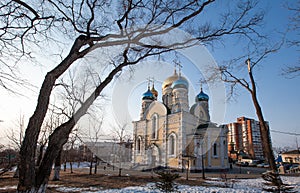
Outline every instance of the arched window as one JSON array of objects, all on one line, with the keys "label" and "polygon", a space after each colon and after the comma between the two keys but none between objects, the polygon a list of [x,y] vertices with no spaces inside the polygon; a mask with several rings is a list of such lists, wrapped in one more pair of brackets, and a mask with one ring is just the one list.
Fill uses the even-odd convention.
[{"label": "arched window", "polygon": [[217,145],[218,144],[214,143],[213,148],[213,156],[217,156]]},{"label": "arched window", "polygon": [[169,145],[168,143],[169,147],[169,155],[175,155],[176,149],[176,138],[175,134],[171,134],[169,137]]},{"label": "arched window", "polygon": [[152,120],[152,139],[156,139],[157,137],[157,130],[158,124],[157,115],[155,115],[157,114],[153,115]]},{"label": "arched window", "polygon": [[141,149],[141,140],[139,136],[136,143],[136,148],[138,153],[140,153]]}]

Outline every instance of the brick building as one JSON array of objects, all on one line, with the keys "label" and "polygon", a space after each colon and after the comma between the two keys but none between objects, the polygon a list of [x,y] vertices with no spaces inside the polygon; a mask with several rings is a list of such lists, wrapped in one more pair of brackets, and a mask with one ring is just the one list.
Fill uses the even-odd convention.
[{"label": "brick building", "polygon": [[239,117],[236,122],[227,124],[228,130],[228,146],[229,156],[234,159],[237,159],[237,153],[241,153],[245,156],[247,156],[252,159],[264,159],[264,154],[262,144],[261,134],[260,130],[259,121],[254,120],[254,119],[243,117]]}]

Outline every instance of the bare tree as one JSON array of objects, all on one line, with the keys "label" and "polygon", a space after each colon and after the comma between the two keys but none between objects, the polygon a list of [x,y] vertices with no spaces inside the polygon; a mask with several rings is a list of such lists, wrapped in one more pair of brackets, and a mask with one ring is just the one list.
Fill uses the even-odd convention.
[{"label": "bare tree", "polygon": [[[9,134],[7,134],[7,138],[14,144],[16,151],[20,151],[22,141],[24,136],[25,126],[24,119],[24,115],[20,115],[19,119],[18,119],[16,127],[18,128],[18,130],[12,129],[11,130]],[[17,168],[14,174],[14,178],[17,178],[19,175],[19,168],[17,164]]]},{"label": "bare tree", "polygon": [[17,131],[15,129],[11,129],[10,133],[7,134],[7,138],[12,142],[18,151],[19,151],[24,136],[25,126],[24,119],[24,115],[20,115],[20,116],[16,122],[17,122],[16,128],[18,128]]},{"label": "bare tree", "polygon": [[[75,148],[76,141],[79,141],[77,133],[79,129],[78,127],[75,129],[73,129],[72,133],[71,133],[67,143],[65,144],[63,149],[61,150],[61,154],[63,154],[64,159],[64,163],[66,166],[67,162],[68,162],[70,166],[70,173],[73,173],[73,164],[76,160],[75,159],[77,155],[77,152]],[[61,159],[62,155],[60,155],[55,159],[57,159],[55,165],[55,176],[53,180],[59,180],[60,178]]]},{"label": "bare tree", "polygon": [[49,136],[52,134],[53,130],[63,122],[64,122],[65,118],[60,114],[57,113],[55,107],[50,107],[47,114],[44,122],[43,123],[39,137],[38,141],[39,151],[36,153],[38,154],[36,162],[36,166],[38,166],[40,165],[43,158],[44,152],[48,143]]},{"label": "bare tree", "polygon": [[[59,181],[60,179],[61,162],[62,156],[62,150],[59,151],[61,152],[59,152],[57,157],[55,158],[54,165],[54,172],[53,179],[51,180],[55,181]],[[73,173],[72,170],[71,168],[71,173]]]},{"label": "bare tree", "polygon": [[83,143],[87,144],[88,148],[91,150],[92,154],[90,158],[90,169],[89,174],[92,175],[92,171],[93,165],[94,163],[94,174],[98,173],[97,172],[98,156],[98,152],[99,154],[97,147],[99,140],[100,137],[103,136],[102,130],[103,122],[103,116],[90,116],[87,131],[85,129],[86,134],[81,133],[79,138],[81,139],[85,139],[87,141],[84,141],[82,140]]},{"label": "bare tree", "polygon": [[[116,156],[118,163],[119,172],[118,176],[121,176],[122,174],[122,162],[126,160],[125,150],[126,148],[126,142],[130,141],[132,136],[128,131],[128,127],[127,129],[128,124],[117,124],[117,126],[113,126],[112,133],[114,141],[114,143],[118,146],[117,151],[114,156]],[[113,164],[115,164],[114,162]]]},{"label": "bare tree", "polygon": [[[295,39],[287,38],[287,40],[288,46],[296,48],[299,53],[300,39],[299,35],[300,25],[300,0],[299,0],[294,2],[293,1],[294,5],[291,5],[287,4],[287,9],[290,10],[293,14],[293,15],[290,19],[290,23],[288,27],[288,34],[292,33],[296,33],[294,37],[297,39]],[[297,59],[299,60],[292,65],[289,65],[285,68],[283,70],[283,75],[291,77],[299,76],[300,74],[300,58]]]},{"label": "bare tree", "polygon": [[[215,2],[211,0],[202,1],[160,0],[123,0],[119,3],[97,0],[76,0],[67,2],[62,0],[34,1],[11,0],[2,0],[0,4],[1,30],[0,39],[1,53],[15,58],[20,57],[32,57],[31,52],[35,49],[46,49],[50,52],[55,50],[48,49],[54,44],[62,52],[54,53],[62,58],[56,59],[57,63],[46,75],[41,86],[35,110],[28,123],[20,152],[20,174],[18,188],[18,192],[44,192],[46,188],[54,159],[58,156],[60,150],[67,141],[69,135],[78,121],[86,112],[107,85],[126,67],[134,65],[149,57],[167,52],[172,50],[194,45],[198,40],[209,45],[215,40],[219,40],[224,36],[234,34],[252,39],[260,35],[255,31],[256,27],[263,18],[263,14],[253,12],[256,4],[251,1],[231,3],[229,10],[237,10],[223,15],[215,21],[210,20],[206,13],[214,12],[213,6]],[[47,149],[39,167],[35,169],[35,154],[37,146],[37,142],[53,91],[59,78],[91,52],[97,49],[102,50],[116,45],[120,53],[106,62],[105,74],[101,79],[101,83],[95,87],[91,93],[76,110],[71,117],[55,129],[49,138]],[[162,37],[166,34],[175,33],[173,29],[180,28],[196,36],[174,41]],[[65,53],[66,48],[63,44],[70,45],[69,52]],[[6,59],[5,63],[9,63]]]},{"label": "bare tree", "polygon": [[[57,85],[63,88],[59,90],[58,95],[62,104],[58,106],[58,105],[55,106],[57,113],[64,116],[69,119],[72,115],[85,100],[88,96],[93,88],[100,84],[99,76],[91,66],[85,66],[84,68],[78,69],[72,69],[72,71],[69,71],[66,77],[62,77]],[[103,121],[103,117],[96,116],[99,114],[100,105],[99,108],[89,108],[89,112],[87,112],[89,115],[89,125],[88,132],[85,127],[80,129],[77,125],[77,129],[72,131],[71,135],[67,143],[67,147],[65,144],[66,151],[62,151],[69,154],[74,150],[73,147],[76,140],[80,140],[84,143],[83,139],[89,139],[90,145],[96,145],[99,137]],[[94,155],[92,155],[90,159],[91,164],[90,167],[90,174],[92,174],[92,169],[93,165]],[[72,160],[68,160],[71,168],[71,174],[72,172]],[[97,171],[97,164],[95,165],[95,169],[94,173],[98,172]],[[65,158],[72,155],[63,155]],[[97,161],[97,156],[95,156],[96,160]]]},{"label": "bare tree", "polygon": [[[259,54],[256,59],[254,56],[254,52],[252,53],[253,55],[252,61],[247,57],[246,62],[242,62],[242,66],[240,63],[246,57],[244,56],[237,59],[232,60],[226,65],[222,65],[218,67],[213,71],[209,81],[213,81],[220,80],[226,83],[230,86],[229,97],[233,95],[237,86],[240,86],[247,90],[250,93],[253,104],[256,111],[257,119],[258,117],[260,127],[262,144],[263,146],[264,152],[273,174],[277,176],[275,184],[276,183],[282,186],[282,182],[280,178],[277,174],[277,168],[275,162],[274,154],[272,149],[272,145],[269,127],[267,122],[265,121],[261,106],[258,100],[257,93],[257,88],[253,73],[255,67],[265,58],[271,53],[273,53],[279,50],[282,44],[271,47],[273,48],[267,48],[262,50],[256,50]],[[238,73],[236,70],[238,69],[242,71],[247,69],[247,76],[241,76],[242,72]]]},{"label": "bare tree", "polygon": [[[99,84],[99,80],[95,80],[95,78],[91,72],[91,69],[85,68],[84,72],[76,76],[77,69],[73,69],[72,71],[68,71],[67,75],[62,77],[59,82],[56,86],[60,86],[62,88],[57,91],[57,101],[53,103],[53,110],[57,117],[63,118],[65,120],[70,119],[76,110],[84,101],[88,96],[90,90],[98,84]],[[75,142],[79,140],[79,131],[80,129],[78,125],[73,129],[69,135],[69,138],[67,142],[60,151],[58,155],[55,160],[55,164],[54,175],[53,180],[60,180],[60,176],[61,162],[63,156],[65,167],[68,161],[70,168],[70,172],[73,173],[73,166],[74,158],[76,157]]]}]

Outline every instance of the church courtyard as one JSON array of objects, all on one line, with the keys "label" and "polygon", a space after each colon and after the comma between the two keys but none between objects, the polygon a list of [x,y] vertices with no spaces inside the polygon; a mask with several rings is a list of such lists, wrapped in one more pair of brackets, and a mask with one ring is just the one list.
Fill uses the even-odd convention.
[{"label": "church courtyard", "polygon": [[[150,172],[144,172],[129,170],[122,170],[122,176],[118,177],[118,168],[106,167],[104,171],[104,165],[100,165],[96,174],[89,175],[89,167],[74,168],[73,173],[70,173],[70,169],[61,172],[61,181],[54,181],[50,180],[49,186],[46,192],[52,192],[56,193],[61,192],[110,192],[114,191],[121,192],[143,192],[157,181],[157,174]],[[188,173],[188,180],[186,180],[186,173],[179,172],[181,177],[176,181],[182,189],[184,186],[185,188],[189,187],[189,190],[199,190],[199,187],[205,188],[208,193],[210,189],[214,190],[221,189],[220,190],[224,189],[225,181],[229,182],[238,188],[240,182],[241,183],[259,183],[261,179],[261,173],[267,170],[264,168],[242,167],[234,166],[233,169],[225,173],[215,172],[206,172],[205,175],[206,179],[203,181],[201,173]],[[17,182],[17,178],[13,178],[13,172],[9,172],[0,177],[0,192],[2,193],[7,192],[8,193],[16,191]],[[283,179],[296,186],[297,190],[300,188],[299,179],[299,173],[298,176],[283,176]],[[298,183],[295,184],[298,178]],[[243,192],[242,190],[237,192]],[[52,179],[51,175],[50,179]],[[157,190],[153,190],[152,192]]]}]

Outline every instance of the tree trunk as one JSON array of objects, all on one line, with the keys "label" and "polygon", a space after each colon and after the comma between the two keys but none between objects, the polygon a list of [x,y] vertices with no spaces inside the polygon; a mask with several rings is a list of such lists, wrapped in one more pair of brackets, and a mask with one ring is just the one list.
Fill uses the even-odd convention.
[{"label": "tree trunk", "polygon": [[63,124],[57,128],[55,130],[50,136],[49,138],[48,147],[45,153],[41,163],[37,171],[36,176],[36,186],[39,187],[39,185],[46,184],[48,183],[50,174],[51,173],[52,165],[55,159],[59,154],[63,147],[63,146],[67,141],[70,133],[72,129],[75,124],[75,121],[71,118],[69,121]]},{"label": "tree trunk", "polygon": [[[277,168],[276,166],[274,154],[272,148],[271,136],[270,135],[269,128],[263,116],[262,110],[257,98],[256,91],[256,86],[251,69],[249,66],[251,64],[248,64],[249,73],[250,81],[251,79],[252,90],[251,94],[254,106],[255,106],[257,116],[259,120],[261,134],[261,138],[264,151],[271,169],[273,174],[276,175],[277,173]],[[281,179],[278,175],[278,177],[276,177],[276,182],[274,183],[281,185],[283,184]]]},{"label": "tree trunk", "polygon": [[95,161],[94,174],[97,174],[97,168],[98,162],[98,158],[99,157],[95,156]]},{"label": "tree trunk", "polygon": [[93,152],[91,155],[90,166],[89,176],[90,175],[92,175],[93,161]]},{"label": "tree trunk", "polygon": [[42,160],[43,155],[44,151],[43,153],[45,145],[43,144],[41,145],[40,145],[38,158],[36,164],[36,166],[39,166]]},{"label": "tree trunk", "polygon": [[[19,181],[17,189],[17,192],[31,192],[37,190],[41,191],[45,190],[46,186],[38,188],[41,183],[36,183],[37,178],[36,174],[35,161],[35,157],[37,142],[41,128],[43,122],[48,109],[50,97],[52,90],[56,80],[73,64],[73,62],[82,57],[87,53],[85,52],[80,53],[79,51],[82,46],[85,42],[80,35],[75,41],[68,55],[62,62],[46,75],[40,90],[38,98],[37,105],[33,114],[30,118],[26,129],[25,134],[20,150],[19,175]],[[49,179],[50,171],[41,172],[47,174]],[[47,166],[51,168],[54,159],[51,159],[52,162]],[[55,147],[60,149],[60,146]],[[42,181],[46,181],[43,178]]]},{"label": "tree trunk", "polygon": [[61,162],[61,155],[62,151],[60,151],[59,154],[55,160],[54,172],[53,181],[58,181],[60,180],[60,176]]},{"label": "tree trunk", "polygon": [[[104,81],[99,84],[78,110],[73,115],[69,120],[56,128],[49,138],[48,146],[44,155],[41,163],[35,172],[35,157],[36,145],[41,125],[44,119],[47,109],[39,114],[37,109],[32,117],[31,117],[26,130],[25,137],[20,152],[20,174],[17,192],[30,192],[38,190],[43,192],[46,189],[54,160],[58,155],[63,146],[67,141],[70,133],[77,122],[83,115],[85,115],[88,109],[106,86],[112,81],[115,75],[121,71],[123,67],[131,64],[124,62],[111,71]],[[51,91],[57,77],[54,78],[52,70],[46,77],[41,89],[36,109],[48,107]],[[70,66],[74,61],[84,56],[83,51],[79,53],[75,48],[72,48],[71,53],[61,64],[68,65]],[[60,65],[53,70],[53,71],[57,70],[61,71],[65,66],[61,67]],[[78,47],[78,44],[75,42],[73,47]],[[43,93],[46,88],[43,87],[47,87],[50,91],[48,90]],[[45,97],[47,104],[43,101]],[[51,86],[49,89],[49,83]]]},{"label": "tree trunk", "polygon": [[69,164],[70,164],[70,173],[73,173],[73,162],[71,160]]},{"label": "tree trunk", "polygon": [[272,171],[275,172],[277,171],[277,168],[275,163],[275,159],[272,148],[272,144],[268,126],[264,119],[260,104],[259,103],[256,94],[256,87],[253,76],[251,71],[250,70],[249,74],[252,86],[252,90],[251,94],[254,106],[255,106],[257,116],[259,120],[261,135],[262,143],[264,150]]},{"label": "tree trunk", "polygon": [[67,160],[65,160],[64,163],[64,171],[66,171],[67,164]]},{"label": "tree trunk", "polygon": [[122,168],[119,168],[119,172],[118,176],[121,177],[122,175],[121,170],[122,172]]}]

